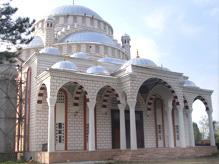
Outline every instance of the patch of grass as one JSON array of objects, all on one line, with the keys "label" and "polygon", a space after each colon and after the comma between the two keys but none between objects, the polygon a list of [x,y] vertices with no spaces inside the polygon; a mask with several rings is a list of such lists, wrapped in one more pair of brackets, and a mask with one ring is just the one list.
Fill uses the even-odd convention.
[{"label": "patch of grass", "polygon": [[8,161],[4,162],[0,162],[0,164],[25,164],[25,162],[23,161]]}]

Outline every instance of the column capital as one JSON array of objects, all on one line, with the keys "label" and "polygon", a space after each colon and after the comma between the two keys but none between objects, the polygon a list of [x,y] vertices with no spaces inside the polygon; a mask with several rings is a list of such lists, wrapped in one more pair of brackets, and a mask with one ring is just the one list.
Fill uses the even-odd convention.
[{"label": "column capital", "polygon": [[187,113],[191,115],[193,111],[194,110],[187,109],[187,111],[186,109]]},{"label": "column capital", "polygon": [[126,104],[118,104],[119,111],[120,110],[125,110],[126,106]]},{"label": "column capital", "polygon": [[55,105],[57,98],[58,97],[48,97],[47,99],[48,105],[52,106],[56,106]]},{"label": "column capital", "polygon": [[177,108],[176,106],[178,112],[183,112],[184,108],[182,104],[178,105],[177,104]]},{"label": "column capital", "polygon": [[128,104],[130,109],[135,109],[136,104],[136,100],[128,100],[127,103]]},{"label": "column capital", "polygon": [[168,102],[164,103],[165,107],[165,111],[170,112],[172,112],[173,107],[172,102],[173,101],[166,101]]},{"label": "column capital", "polygon": [[96,101],[94,100],[87,102],[87,104],[89,108],[90,110],[90,108],[94,108],[95,104],[96,106]]},{"label": "column capital", "polygon": [[211,115],[213,111],[211,110],[206,110],[207,114],[210,115]]},{"label": "column capital", "polygon": [[186,113],[187,114],[191,115],[193,111],[193,110],[188,109],[184,109],[184,110]]}]

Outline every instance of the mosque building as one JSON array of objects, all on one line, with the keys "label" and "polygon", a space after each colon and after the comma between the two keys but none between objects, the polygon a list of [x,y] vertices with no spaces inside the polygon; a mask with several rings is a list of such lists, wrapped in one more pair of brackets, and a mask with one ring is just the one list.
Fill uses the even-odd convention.
[{"label": "mosque building", "polygon": [[[50,12],[48,16],[36,22],[33,40],[24,48],[21,57],[25,61],[23,65],[23,74],[26,78],[25,95],[25,110],[26,114],[25,127],[25,149],[26,155],[38,161],[47,163],[56,162],[84,160],[104,160],[113,158],[126,159],[128,153],[135,153],[131,158],[140,157],[138,153],[144,154],[145,159],[149,158],[148,154],[161,150],[168,155],[173,154],[184,155],[188,152],[193,155],[211,153],[216,151],[212,119],[212,108],[211,95],[213,91],[200,88],[181,73],[156,65],[156,63],[137,54],[136,58],[130,58],[131,37],[125,33],[121,38],[121,45],[113,36],[113,27],[99,15],[87,7],[76,5],[68,5],[58,7]],[[192,117],[192,103],[197,99],[201,100],[205,106],[209,122],[210,146],[204,147],[195,147]]]}]

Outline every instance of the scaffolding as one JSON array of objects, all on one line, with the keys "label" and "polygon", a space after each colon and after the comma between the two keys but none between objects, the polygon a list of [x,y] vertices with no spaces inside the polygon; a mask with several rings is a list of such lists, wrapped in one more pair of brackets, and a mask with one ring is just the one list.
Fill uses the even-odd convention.
[{"label": "scaffolding", "polygon": [[26,82],[22,79],[25,79],[24,73],[22,71],[22,65],[8,64],[0,64],[0,154],[19,154],[23,155],[24,151],[25,142],[25,93],[25,88]]}]

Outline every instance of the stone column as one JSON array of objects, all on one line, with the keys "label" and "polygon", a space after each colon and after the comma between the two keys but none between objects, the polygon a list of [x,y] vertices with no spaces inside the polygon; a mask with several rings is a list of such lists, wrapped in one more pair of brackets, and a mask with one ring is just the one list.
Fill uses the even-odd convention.
[{"label": "stone column", "polygon": [[215,139],[213,126],[212,115],[212,110],[209,110],[207,111],[209,124],[209,129],[210,143],[211,146],[215,146]]},{"label": "stone column", "polygon": [[183,108],[180,104],[177,108],[178,110],[178,116],[179,126],[179,130],[180,144],[181,142],[180,147],[186,147],[185,140],[185,134],[184,123],[184,119]]},{"label": "stone column", "polygon": [[119,104],[118,106],[120,111],[120,149],[124,150],[125,148],[126,150],[126,133],[125,118],[125,107],[127,107],[123,104]]},{"label": "stone column", "polygon": [[189,132],[190,136],[189,141],[190,139],[190,145],[191,147],[195,147],[194,134],[193,124],[192,117],[192,110],[189,109],[188,112],[189,126]]},{"label": "stone column", "polygon": [[56,97],[48,97],[47,100],[49,109],[48,114],[48,152],[55,152],[55,111]]},{"label": "stone column", "polygon": [[95,101],[91,101],[87,103],[89,111],[89,129],[88,144],[89,142],[88,150],[90,151],[94,151],[95,149],[95,127],[94,110],[96,102]]},{"label": "stone column", "polygon": [[136,101],[128,101],[128,103],[130,111],[130,132],[131,146],[131,150],[137,150],[137,146],[136,131],[136,124],[135,111]]},{"label": "stone column", "polygon": [[173,132],[173,128],[172,113],[172,103],[169,103],[166,107],[167,113],[168,127],[168,137],[169,147],[173,148],[174,146],[174,141]]}]

